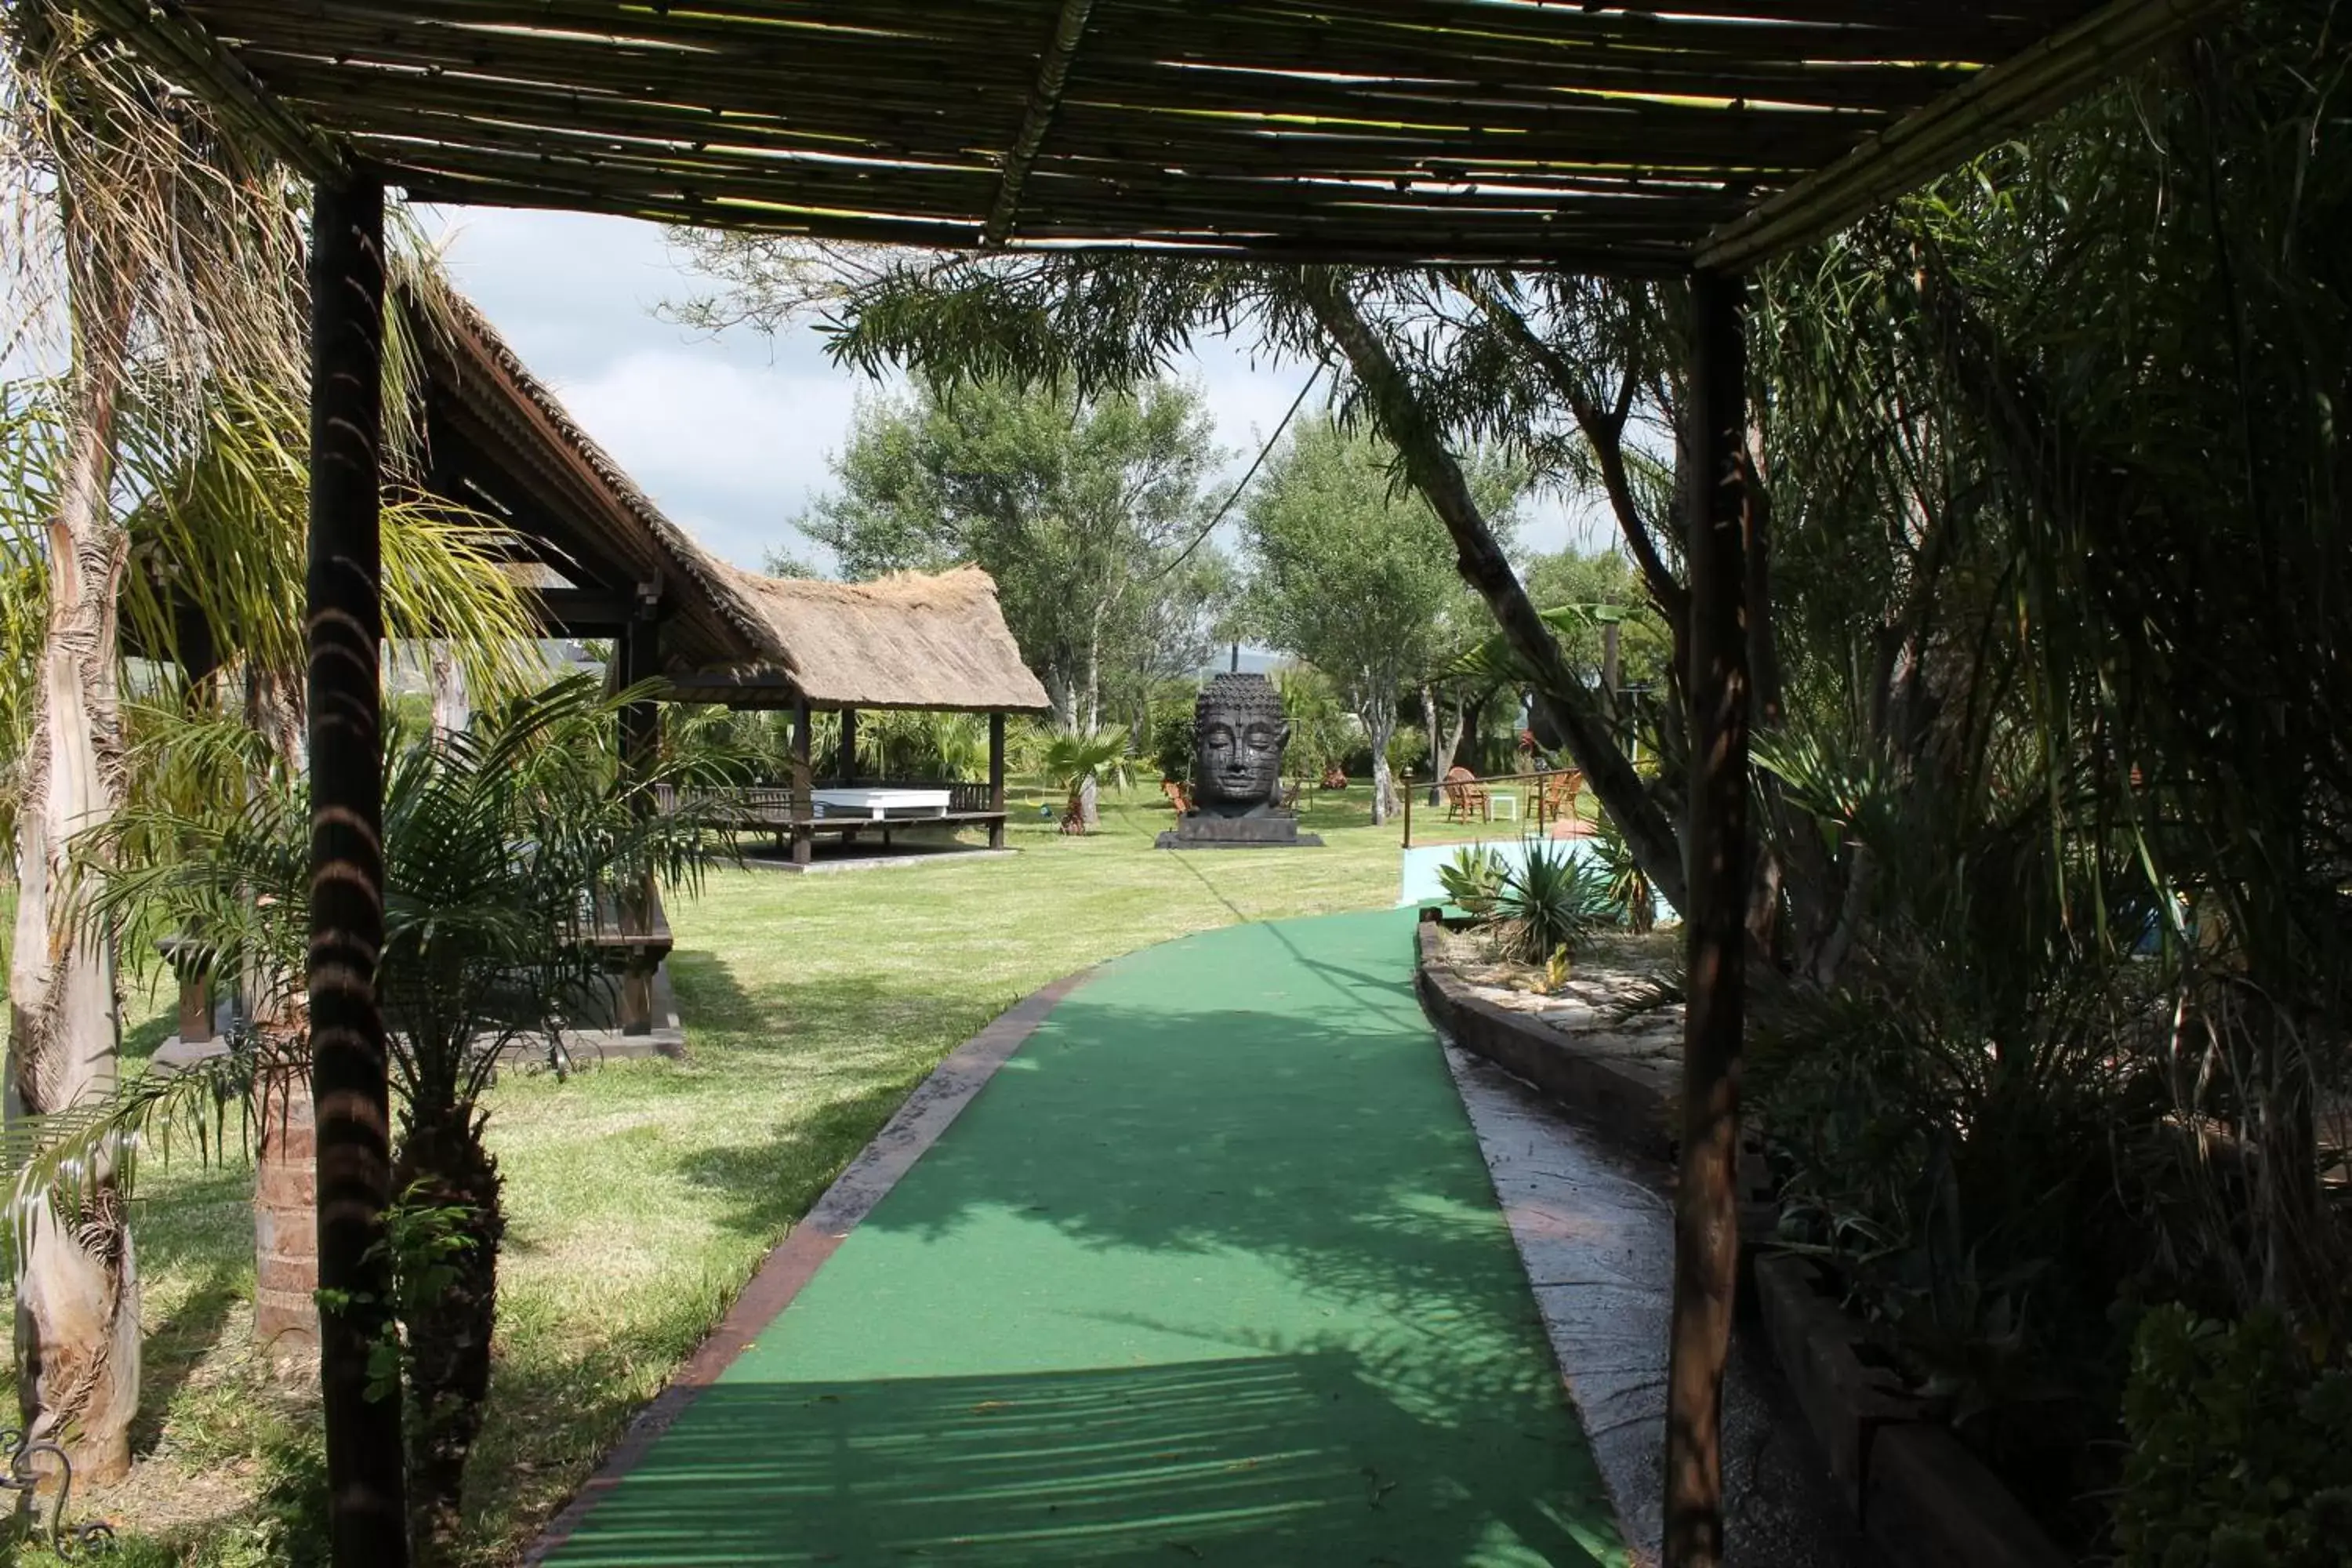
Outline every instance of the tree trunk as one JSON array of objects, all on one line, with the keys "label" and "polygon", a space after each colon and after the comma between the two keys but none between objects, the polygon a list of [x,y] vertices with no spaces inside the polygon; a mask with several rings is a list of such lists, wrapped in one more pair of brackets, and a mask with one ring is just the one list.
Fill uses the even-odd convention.
[{"label": "tree trunk", "polygon": [[1689,795],[1690,900],[1678,905],[1685,916],[1686,986],[1679,1169],[1675,1194],[1675,1265],[1670,1336],[1663,1554],[1664,1568],[1717,1568],[1726,1549],[1721,1456],[1721,1388],[1736,1293],[1738,1228],[1736,1177],[1752,856],[1748,829],[1750,677],[1747,620],[1761,609],[1747,602],[1749,560],[1759,525],[1738,447],[1745,422],[1744,286],[1738,279],[1701,273],[1693,279],[1694,354],[1684,457],[1690,480],[1686,557],[1690,576],[1691,767]]},{"label": "tree trunk", "polygon": [[1395,717],[1392,700],[1383,700],[1367,704],[1359,710],[1372,745],[1372,822],[1374,826],[1385,825],[1400,807],[1387,752],[1394,733]]},{"label": "tree trunk", "polygon": [[407,1342],[407,1383],[415,1419],[410,1436],[411,1509],[419,1563],[426,1565],[454,1561],[467,1460],[481,1427],[490,1373],[498,1256],[503,1235],[502,1180],[480,1137],[485,1112],[461,1103],[413,1120],[403,1139],[394,1181],[412,1215],[441,1210],[465,1245],[440,1261],[449,1272],[438,1289],[420,1290],[415,1279],[402,1281],[402,1314]]},{"label": "tree trunk", "polygon": [[1088,637],[1086,653],[1083,715],[1084,733],[1091,736],[1100,729],[1100,643],[1099,627],[1102,617],[1098,611]]},{"label": "tree trunk", "polygon": [[1506,639],[1537,676],[1536,692],[1601,802],[1619,826],[1631,852],[1663,896],[1679,910],[1685,903],[1682,844],[1667,814],[1642,783],[1601,714],[1595,712],[1547,626],[1531,603],[1487,526],[1437,423],[1375,331],[1329,268],[1309,267],[1302,270],[1303,295],[1327,336],[1342,353],[1363,387],[1381,433],[1401,453],[1409,478],[1456,542],[1458,571],[1487,605]]},{"label": "tree trunk", "polygon": [[428,672],[431,705],[431,723],[436,733],[447,734],[464,730],[469,719],[469,710],[462,673],[455,663],[451,644],[436,639],[431,643]]},{"label": "tree trunk", "polygon": [[254,1340],[279,1364],[299,1363],[317,1352],[319,1324],[315,1295],[318,1279],[314,1105],[310,1090],[307,1046],[299,1026],[262,1029],[254,1089],[258,1111],[254,1204],[256,1283]]},{"label": "tree trunk", "polygon": [[[74,271],[74,401],[63,485],[47,535],[51,598],[24,763],[18,843],[19,892],[10,976],[12,1034],[6,1098],[7,1120],[55,1113],[111,1094],[118,1077],[118,1026],[115,964],[109,942],[84,928],[73,906],[69,860],[73,837],[107,822],[120,803],[121,762],[117,685],[117,591],[127,559],[127,538],[110,512],[111,447],[131,310],[129,290]],[[100,1161],[70,1215],[46,1205],[32,1216],[16,1300],[16,1332],[20,1407],[31,1436],[61,1443],[80,1481],[117,1480],[129,1469],[129,1426],[137,1405],[140,1366],[139,1296],[134,1254],[110,1161]]]},{"label": "tree trunk", "polygon": [[1420,689],[1425,721],[1428,726],[1432,747],[1432,771],[1425,804],[1434,806],[1442,803],[1442,781],[1452,768],[1464,731],[1463,705],[1457,694],[1452,703],[1454,722],[1451,731],[1441,735],[1443,718],[1435,703],[1433,689],[1425,682]]},{"label": "tree trunk", "polygon": [[1096,774],[1088,773],[1081,780],[1078,790],[1079,818],[1082,831],[1090,834],[1097,830],[1099,824],[1099,784]]}]

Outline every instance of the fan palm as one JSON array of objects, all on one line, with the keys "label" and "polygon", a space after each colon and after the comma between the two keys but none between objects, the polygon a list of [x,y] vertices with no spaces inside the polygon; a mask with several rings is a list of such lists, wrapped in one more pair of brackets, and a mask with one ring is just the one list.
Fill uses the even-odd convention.
[{"label": "fan palm", "polygon": [[1131,739],[1125,728],[1114,726],[1090,732],[1066,731],[1055,733],[1045,749],[1044,763],[1046,773],[1068,795],[1062,830],[1077,833],[1092,832],[1098,824],[1097,790],[1106,774],[1124,789],[1127,782],[1127,763],[1131,752]]}]

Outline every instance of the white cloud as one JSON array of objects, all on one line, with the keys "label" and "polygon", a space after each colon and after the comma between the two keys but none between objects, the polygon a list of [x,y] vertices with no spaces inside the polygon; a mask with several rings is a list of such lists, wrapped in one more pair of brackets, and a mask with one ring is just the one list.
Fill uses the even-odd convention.
[{"label": "white cloud", "polygon": [[[582,423],[674,519],[726,558],[754,568],[773,545],[814,552],[788,525],[831,482],[826,460],[843,447],[856,395],[874,384],[831,363],[813,326],[767,339],[747,331],[704,338],[658,319],[656,306],[693,292],[657,226],[632,220],[560,213],[478,209],[424,214],[427,232],[443,241],[455,279]],[[1234,481],[1279,424],[1309,372],[1307,363],[1253,355],[1244,342],[1208,338],[1174,370],[1202,388]],[[1519,538],[1523,550],[1552,550],[1571,540],[1599,542],[1589,510],[1544,497],[1529,507]],[[1315,412],[1330,395],[1327,375],[1301,412]]]},{"label": "white cloud", "polygon": [[667,349],[630,352],[589,378],[560,388],[560,395],[579,422],[597,437],[653,499],[721,555],[754,566],[772,546],[802,547],[786,525],[826,482],[826,461],[845,429],[856,384],[845,376],[751,370],[688,351]]}]

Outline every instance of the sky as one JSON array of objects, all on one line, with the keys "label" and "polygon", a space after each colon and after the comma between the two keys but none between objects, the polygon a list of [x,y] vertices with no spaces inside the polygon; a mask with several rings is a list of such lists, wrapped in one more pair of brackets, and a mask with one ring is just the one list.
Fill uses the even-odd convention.
[{"label": "sky", "polygon": [[[791,522],[831,486],[827,461],[842,448],[856,401],[881,389],[863,375],[833,366],[813,325],[771,338],[748,330],[710,337],[660,320],[658,305],[694,293],[698,286],[654,224],[582,215],[479,208],[421,213],[427,232],[440,240],[456,283],[481,308],[525,363],[669,516],[720,556],[756,570],[772,548],[825,565],[824,552],[797,533]],[[1227,456],[1226,483],[1236,481],[1297,396],[1309,372],[1303,363],[1253,363],[1246,345],[1211,340],[1179,365],[1177,374],[1201,386]],[[1555,500],[1531,505],[1521,535],[1522,549],[1556,550],[1572,535],[1569,510]]]}]

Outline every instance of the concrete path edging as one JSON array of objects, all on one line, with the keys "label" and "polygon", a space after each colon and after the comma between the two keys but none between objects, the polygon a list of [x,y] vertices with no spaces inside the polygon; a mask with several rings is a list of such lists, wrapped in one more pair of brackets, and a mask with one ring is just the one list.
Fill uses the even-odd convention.
[{"label": "concrete path edging", "polygon": [[783,1311],[856,1226],[932,1145],[1061,1001],[1096,973],[1093,966],[1051,983],[1014,1005],[944,1058],[803,1216],[767,1255],[721,1320],[656,1397],[639,1413],[589,1480],[547,1524],[521,1559],[527,1566],[541,1563],[571,1537],[593,1508],[613,1489],[689,1405]]}]

